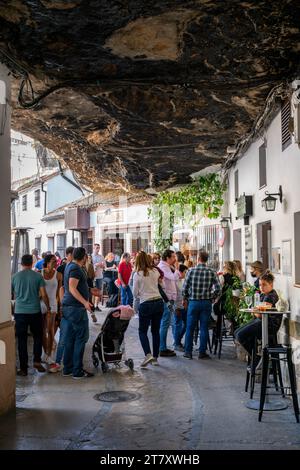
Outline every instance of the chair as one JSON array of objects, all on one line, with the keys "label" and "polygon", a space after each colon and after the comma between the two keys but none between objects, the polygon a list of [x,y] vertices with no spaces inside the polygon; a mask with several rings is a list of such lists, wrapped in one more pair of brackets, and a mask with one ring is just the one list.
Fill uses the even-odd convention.
[{"label": "chair", "polygon": [[[295,369],[292,359],[292,349],[291,345],[286,345],[278,344],[274,346],[267,346],[263,349],[262,374],[259,415],[258,420],[261,421],[264,407],[267,389],[272,387],[267,385],[270,361],[271,361],[273,369],[275,362],[275,375],[280,369],[280,362],[284,362],[287,364],[289,376],[290,386],[288,387],[282,387],[283,391],[283,396],[292,396],[294,411],[297,423],[299,423],[299,406],[297,394],[297,387]],[[291,393],[284,393],[284,388],[290,389]],[[280,374],[279,379],[280,381]]]},{"label": "chair", "polygon": [[[254,394],[255,384],[257,373],[257,367],[256,360],[257,356],[262,356],[261,352],[259,353],[258,351],[261,345],[261,340],[255,337],[254,347],[251,356],[249,354],[248,357],[246,377],[245,392],[247,392],[250,384],[250,399],[252,399]],[[272,374],[275,387],[276,391],[280,389],[283,397],[285,396],[284,391],[281,368],[276,354],[272,354],[271,363],[270,373]],[[276,346],[278,345],[277,340],[277,334],[273,335],[270,335],[270,343]],[[278,384],[278,379],[279,381],[279,387]]]},{"label": "chair", "polygon": [[219,360],[221,358],[222,350],[222,346],[224,341],[233,341],[234,339],[232,332],[232,325],[229,326],[231,327],[226,326],[225,320],[225,316],[223,313],[219,313],[217,317],[217,323],[213,330],[212,341],[212,346],[214,349],[214,355],[216,355],[218,351],[218,356]]}]

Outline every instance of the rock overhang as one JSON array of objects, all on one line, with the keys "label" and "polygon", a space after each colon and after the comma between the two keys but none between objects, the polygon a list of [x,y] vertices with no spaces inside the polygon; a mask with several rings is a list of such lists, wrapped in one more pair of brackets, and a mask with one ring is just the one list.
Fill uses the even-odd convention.
[{"label": "rock overhang", "polygon": [[226,149],[250,131],[255,120],[264,107],[265,101],[271,89],[282,81],[293,78],[299,71],[300,34],[299,30],[300,4],[296,1],[181,1],[144,1],[124,2],[108,1],[8,0],[0,8],[0,47],[28,71],[34,89],[38,95],[55,85],[55,89],[31,109],[23,109],[16,100],[21,79],[15,78],[13,84],[13,127],[39,140],[57,154],[74,170],[85,184],[95,190],[142,191],[152,189],[156,190],[188,182],[191,174],[209,166],[224,162]]}]

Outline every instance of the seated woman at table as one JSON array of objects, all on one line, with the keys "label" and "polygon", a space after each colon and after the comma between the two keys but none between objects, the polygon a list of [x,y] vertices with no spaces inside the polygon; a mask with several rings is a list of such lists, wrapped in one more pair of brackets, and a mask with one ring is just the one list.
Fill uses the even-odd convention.
[{"label": "seated woman at table", "polygon": [[[245,325],[237,329],[234,333],[235,338],[245,349],[250,356],[255,345],[255,341],[262,338],[262,325],[261,314],[257,313],[254,319]],[[273,287],[274,281],[274,275],[268,270],[263,274],[261,276],[259,282],[261,294],[260,295],[260,301],[265,302],[273,307],[274,307],[278,300],[278,296],[276,291]],[[276,339],[276,336],[281,324],[282,315],[277,314],[275,315],[269,314],[268,330],[270,343]],[[258,364],[260,358],[259,357],[255,359]]]}]

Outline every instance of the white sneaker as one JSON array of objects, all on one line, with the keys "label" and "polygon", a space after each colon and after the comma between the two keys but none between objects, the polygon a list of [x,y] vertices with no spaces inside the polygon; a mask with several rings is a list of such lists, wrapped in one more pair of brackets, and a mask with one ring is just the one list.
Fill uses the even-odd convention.
[{"label": "white sneaker", "polygon": [[157,366],[159,366],[158,359],[157,358],[153,358],[152,365]]},{"label": "white sneaker", "polygon": [[45,359],[45,363],[49,365],[54,364],[55,364],[55,361],[50,357],[52,356],[46,356]]},{"label": "white sneaker", "polygon": [[150,353],[146,355],[144,360],[141,364],[141,366],[142,368],[147,367],[148,364],[152,362],[153,362],[154,359],[152,355]]},{"label": "white sneaker", "polygon": [[51,364],[48,371],[52,373],[54,373],[58,372],[62,370],[62,366],[60,364],[54,363],[55,364]]}]

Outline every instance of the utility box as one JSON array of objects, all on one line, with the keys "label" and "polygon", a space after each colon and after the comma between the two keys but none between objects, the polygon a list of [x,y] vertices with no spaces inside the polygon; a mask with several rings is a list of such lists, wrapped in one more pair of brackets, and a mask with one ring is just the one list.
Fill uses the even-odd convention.
[{"label": "utility box", "polygon": [[65,209],[65,229],[70,230],[86,230],[90,228],[90,214],[88,210],[89,209],[74,207],[76,208],[71,208]]}]

